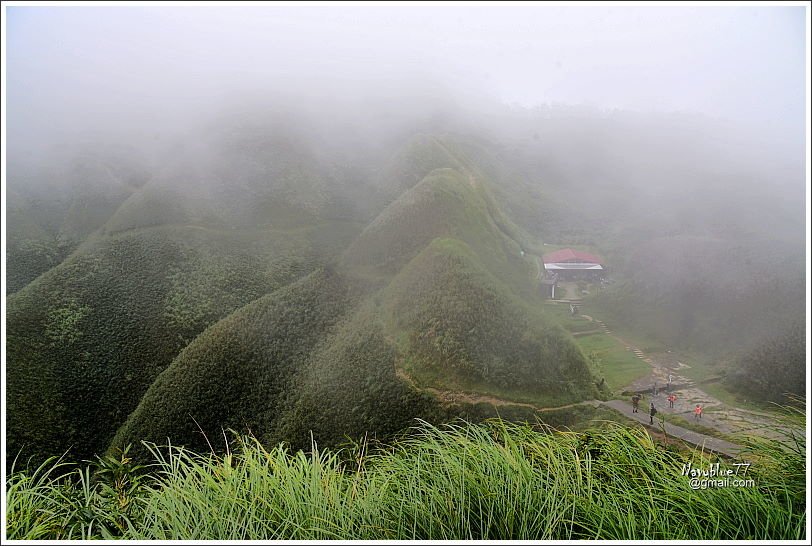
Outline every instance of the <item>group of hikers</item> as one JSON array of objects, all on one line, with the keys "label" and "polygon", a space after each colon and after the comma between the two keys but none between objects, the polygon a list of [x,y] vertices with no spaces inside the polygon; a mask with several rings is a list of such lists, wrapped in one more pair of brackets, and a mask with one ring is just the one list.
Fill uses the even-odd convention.
[{"label": "group of hikers", "polygon": [[[674,409],[674,403],[677,399],[676,393],[671,392],[673,376],[669,373],[668,378],[667,389],[670,394],[666,398],[669,404],[669,408]],[[632,413],[639,413],[639,404],[642,396],[639,392],[632,395]],[[697,404],[693,410],[695,420],[701,419],[703,410],[702,404]],[[653,419],[657,412],[657,409],[652,400],[649,407],[650,424],[654,424]],[[652,386],[652,392],[654,396],[658,396],[658,391],[656,381]]]}]

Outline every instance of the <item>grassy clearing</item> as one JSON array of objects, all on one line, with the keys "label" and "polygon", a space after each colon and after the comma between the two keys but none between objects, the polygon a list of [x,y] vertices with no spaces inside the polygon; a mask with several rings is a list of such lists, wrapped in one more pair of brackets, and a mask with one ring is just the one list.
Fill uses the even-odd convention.
[{"label": "grassy clearing", "polygon": [[594,355],[593,361],[596,365],[599,375],[605,378],[607,384],[612,391],[618,391],[637,379],[646,375],[651,371],[651,367],[622,346],[617,340],[605,334],[593,334],[574,338],[576,343],[586,356]]},{"label": "grassy clearing", "polygon": [[7,480],[9,539],[125,538],[142,540],[355,539],[498,539],[527,540],[628,539],[802,539],[805,527],[805,438],[795,443],[753,445],[752,487],[692,489],[681,470],[686,462],[703,469],[711,462],[696,452],[682,453],[658,444],[641,428],[614,427],[582,433],[540,430],[493,420],[480,426],[461,422],[437,428],[424,423],[390,446],[355,445],[338,451],[291,452],[281,446],[268,449],[252,438],[242,438],[238,450],[220,457],[196,454],[179,447],[151,448],[155,461],[149,474],[133,473],[125,457],[99,465],[64,474],[58,465],[44,466],[32,472],[12,472]]},{"label": "grassy clearing", "polygon": [[544,315],[551,318],[560,324],[566,330],[572,333],[582,332],[600,329],[599,324],[580,315],[571,316],[569,305],[563,304],[559,304],[547,303],[542,307]]},{"label": "grassy clearing", "polygon": [[[756,401],[726,387],[725,382],[715,380],[723,377],[728,372],[723,363],[697,353],[672,349],[680,360],[691,366],[687,368],[681,368],[678,373],[692,380],[705,392],[729,406],[758,411],[774,412],[775,406],[769,403]],[[611,320],[607,324],[622,338],[649,354],[663,353],[672,348],[665,345],[652,337],[639,332],[629,330],[621,324],[615,324]],[[600,310],[590,306],[586,312],[596,318],[606,321],[609,317]]]},{"label": "grassy clearing", "polygon": [[[623,388],[635,380],[648,374],[651,370],[650,366],[625,349],[623,345],[615,339],[602,333],[574,337],[576,344],[590,361],[594,372],[597,377],[604,377],[610,390],[617,391]],[[544,315],[558,323],[566,330],[572,333],[585,332],[598,328],[598,324],[585,318],[580,315],[572,316],[568,305],[548,303],[542,307]]]},{"label": "grassy clearing", "polygon": [[648,335],[645,331],[635,331],[614,319],[613,315],[601,306],[595,304],[594,298],[589,298],[582,304],[582,311],[596,319],[602,320],[619,336],[645,351],[656,352],[663,352],[671,348],[666,346],[652,335]]}]

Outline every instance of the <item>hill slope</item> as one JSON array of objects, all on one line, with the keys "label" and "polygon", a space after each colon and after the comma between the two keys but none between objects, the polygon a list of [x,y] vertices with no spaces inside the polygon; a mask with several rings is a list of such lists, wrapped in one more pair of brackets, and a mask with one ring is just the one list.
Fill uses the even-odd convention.
[{"label": "hill slope", "polygon": [[538,400],[550,405],[581,400],[592,393],[591,376],[586,360],[564,332],[551,324],[511,292],[507,284],[489,272],[468,244],[454,239],[436,239],[409,263],[387,288],[385,309],[388,321],[397,337],[404,340],[411,370],[431,383],[440,382],[443,386],[497,393],[510,392],[525,399]]},{"label": "hill slope", "polygon": [[66,261],[8,299],[8,368],[9,448],[13,453],[24,444],[35,445],[47,453],[57,453],[71,446],[83,457],[104,449],[116,428],[126,419],[157,375],[191,339],[228,313],[312,270],[320,260],[310,244],[316,233],[237,232],[175,226],[137,230],[90,241]]},{"label": "hill slope", "polygon": [[122,203],[142,186],[149,177],[145,167],[119,157],[107,158],[89,156],[78,159],[72,164],[55,171],[17,172],[13,170],[9,173],[7,251],[7,295],[16,292],[37,277],[60,263],[89,236],[108,221]]}]

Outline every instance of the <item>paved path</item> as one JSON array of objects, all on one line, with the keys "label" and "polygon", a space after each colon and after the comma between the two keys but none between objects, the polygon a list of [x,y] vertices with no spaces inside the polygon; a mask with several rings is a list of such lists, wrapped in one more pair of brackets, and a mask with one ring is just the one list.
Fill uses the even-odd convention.
[{"label": "paved path", "polygon": [[[649,417],[646,412],[632,413],[630,404],[620,400],[601,401],[597,400],[590,400],[557,407],[541,407],[531,404],[502,399],[493,396],[462,392],[436,389],[430,387],[419,389],[432,395],[444,403],[465,403],[469,404],[488,403],[495,407],[504,406],[517,406],[529,408],[537,412],[546,412],[559,410],[582,405],[590,405],[594,407],[601,405],[608,407],[631,419],[657,431],[663,431],[663,426],[659,419],[664,417],[669,410],[660,410],[653,426],[649,425]],[[729,442],[693,431],[668,423],[667,418],[664,427],[665,433],[669,436],[678,438],[692,445],[733,458],[741,451],[742,447]],[[402,368],[396,367],[396,375],[414,387],[418,388],[415,382]]]},{"label": "paved path", "polygon": [[[668,422],[666,411],[658,407],[658,413],[654,419],[654,426],[650,425],[650,419],[646,409],[641,403],[641,409],[639,413],[633,413],[631,404],[618,400],[611,400],[602,404],[622,413],[626,417],[637,421],[649,428],[664,432],[669,436],[679,438],[688,443],[704,449],[706,451],[711,451],[734,458],[742,451],[742,447],[727,441],[686,429]],[[665,416],[665,424],[660,422]]]},{"label": "paved path", "polygon": [[[702,424],[726,434],[744,434],[776,439],[786,439],[785,433],[775,427],[775,416],[769,414],[726,405],[697,386],[694,381],[681,374],[682,370],[691,367],[669,351],[652,354],[648,354],[611,331],[603,322],[587,315],[580,315],[600,325],[603,332],[616,340],[632,353],[651,367],[650,373],[620,390],[624,393],[637,392],[646,394],[647,402],[653,400],[657,408],[661,409],[667,406],[666,398],[670,392],[667,390],[668,376],[672,377],[671,391],[677,396],[674,410],[670,413],[679,414],[686,419],[693,419],[693,409],[698,403],[704,408]],[[657,396],[652,395],[655,383],[659,391]]]}]

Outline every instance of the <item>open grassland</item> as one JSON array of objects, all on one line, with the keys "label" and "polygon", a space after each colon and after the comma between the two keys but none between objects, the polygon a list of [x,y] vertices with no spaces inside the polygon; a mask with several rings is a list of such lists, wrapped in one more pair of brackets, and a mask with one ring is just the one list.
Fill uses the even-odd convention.
[{"label": "open grassland", "polygon": [[598,323],[589,320],[580,315],[572,316],[568,304],[545,303],[542,309],[544,316],[558,323],[566,330],[575,335],[574,339],[583,354],[590,362],[595,376],[604,378],[608,387],[611,391],[619,391],[637,379],[646,375],[651,371],[651,367],[625,348],[622,343],[610,336],[603,333],[596,333],[584,335],[579,334],[600,329]]},{"label": "open grassland", "polygon": [[624,346],[615,339],[605,334],[592,334],[575,338],[576,344],[587,357],[591,359],[596,368],[596,375],[605,379],[610,390],[617,392],[637,379],[644,376],[650,372],[651,368],[646,362],[635,356],[633,352],[626,350]]},{"label": "open grassland", "polygon": [[[337,451],[321,451],[313,444],[309,452],[292,452],[281,446],[266,448],[254,439],[242,438],[232,451],[223,456],[196,454],[179,447],[151,447],[154,463],[148,470],[135,468],[126,456],[105,458],[94,465],[69,471],[51,461],[37,469],[12,472],[8,479],[7,532],[11,539],[86,539],[90,538],[222,540],[277,539],[533,539],[681,540],[700,539],[801,539],[805,528],[805,440],[753,445],[746,458],[753,463],[746,477],[753,479],[751,486],[694,488],[681,472],[686,463],[704,470],[712,461],[697,452],[679,452],[656,443],[644,429],[618,426],[576,434],[492,421],[478,426],[462,422],[437,428],[424,424],[389,445],[355,444]],[[722,468],[736,468],[722,462]]]}]

